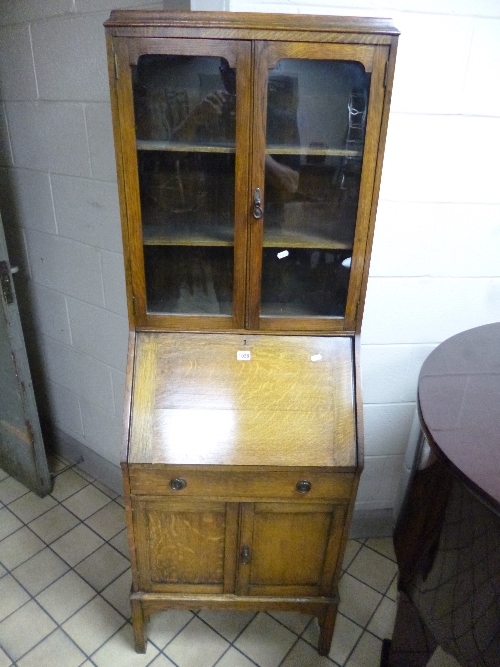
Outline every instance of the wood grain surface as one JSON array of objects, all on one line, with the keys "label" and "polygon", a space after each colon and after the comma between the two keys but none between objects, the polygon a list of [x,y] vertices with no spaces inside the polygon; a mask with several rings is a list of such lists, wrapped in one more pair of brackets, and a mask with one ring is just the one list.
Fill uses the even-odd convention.
[{"label": "wood grain surface", "polygon": [[[269,466],[247,467],[212,466],[208,467],[192,465],[173,466],[150,464],[131,464],[129,468],[130,482],[130,492],[135,495],[155,496],[198,497],[208,497],[220,500],[236,500],[240,501],[262,499],[298,500],[303,503],[307,500],[324,501],[334,498],[339,501],[348,502],[352,496],[355,479],[355,472],[344,472],[320,471],[316,468],[269,469]],[[170,486],[170,481],[181,476],[187,483],[183,490],[173,490]],[[311,483],[311,490],[302,495],[297,489],[297,483],[305,479]]]},{"label": "wood grain surface", "polygon": [[[134,10],[113,10],[105,26],[116,35],[137,34],[140,30],[144,36],[157,36],[176,35],[176,30],[191,30],[197,36],[203,36],[205,30],[210,37],[229,37],[224,31],[242,32],[241,39],[247,34],[259,34],[259,38],[270,39],[279,35],[284,39],[297,39],[297,33],[302,34],[305,39],[320,39],[322,34],[330,41],[355,41],[359,43],[383,43],[383,39],[399,33],[390,19],[357,17],[274,14],[270,13],[208,12],[198,12]],[[257,31],[262,31],[262,37]]]},{"label": "wood grain surface", "polygon": [[[137,341],[129,463],[294,466],[334,466],[347,467],[355,465],[355,434],[353,396],[352,344],[350,338],[221,334],[162,333],[140,332]],[[251,361],[237,361],[237,351],[250,351]]]},{"label": "wood grain surface", "polygon": [[[106,27],[127,284],[130,339],[122,461],[133,578],[132,607],[136,651],[146,652],[145,624],[152,613],[169,608],[303,611],[319,617],[318,653],[328,656],[338,603],[338,582],[363,459],[363,434],[359,363],[359,333],[365,296],[398,33],[388,19],[221,12],[178,12],[113,10]],[[363,156],[342,146],[270,146],[266,142],[269,71],[284,58],[361,62],[371,81]],[[144,54],[223,57],[236,72],[235,139],[214,145],[195,140],[175,144],[170,137],[136,136],[132,77],[134,65]],[[234,226],[212,227],[199,218],[165,229],[162,210],[141,202],[137,153],[161,151],[189,154],[234,153]],[[253,216],[254,193],[258,187],[265,207],[266,155],[303,155],[305,160],[354,158],[363,159],[355,236],[323,223],[333,217],[328,206],[311,201],[288,202],[279,232]],[[146,297],[145,246],[170,258],[172,247],[221,248],[234,257],[232,308],[205,314],[172,313]],[[305,301],[277,307],[261,294],[263,250],[283,246],[298,250],[319,249],[353,255],[345,312],[321,316]],[[160,270],[156,278],[161,292],[164,276]],[[249,353],[249,360],[238,360],[238,353]]]}]

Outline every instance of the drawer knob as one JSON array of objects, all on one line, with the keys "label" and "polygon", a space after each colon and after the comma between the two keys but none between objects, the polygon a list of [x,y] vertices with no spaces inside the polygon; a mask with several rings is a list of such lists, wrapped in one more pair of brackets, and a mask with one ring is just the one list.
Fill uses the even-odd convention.
[{"label": "drawer knob", "polygon": [[187,485],[187,483],[185,479],[181,478],[175,478],[170,481],[170,486],[172,490],[176,491],[183,490]]},{"label": "drawer knob", "polygon": [[296,484],[296,488],[298,492],[303,494],[307,493],[311,490],[312,486],[311,482],[307,480],[301,480]]}]

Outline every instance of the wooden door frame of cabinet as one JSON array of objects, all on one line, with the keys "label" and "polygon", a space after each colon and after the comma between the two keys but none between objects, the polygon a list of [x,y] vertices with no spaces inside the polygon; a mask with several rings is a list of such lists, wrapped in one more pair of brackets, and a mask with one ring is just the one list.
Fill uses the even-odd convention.
[{"label": "wooden door frame of cabinet", "polygon": [[381,159],[381,139],[383,128],[382,118],[384,105],[388,105],[386,80],[390,51],[388,46],[368,46],[341,44],[266,42],[258,42],[254,48],[254,69],[256,80],[254,99],[254,117],[257,139],[253,144],[252,164],[257,165],[252,172],[252,193],[257,186],[265,194],[263,183],[263,159],[266,147],[265,133],[258,129],[266,127],[266,108],[262,102],[267,96],[268,71],[279,60],[286,57],[317,58],[336,60],[354,60],[361,63],[367,72],[371,73],[370,90],[360,186],[349,285],[344,317],[326,318],[260,317],[260,295],[262,264],[263,219],[249,222],[250,233],[248,306],[247,325],[250,329],[277,332],[299,331],[306,332],[319,330],[326,333],[360,330],[362,314],[360,306],[364,301],[365,282],[371,249],[371,239],[374,231],[369,229],[374,223],[378,193],[373,187],[377,174],[378,159]]},{"label": "wooden door frame of cabinet", "polygon": [[[108,36],[108,63],[110,75],[115,145],[122,223],[122,231],[125,259],[129,320],[133,328],[148,327],[157,330],[233,330],[243,328],[246,304],[247,221],[248,209],[247,185],[248,163],[250,152],[251,106],[249,100],[251,93],[251,46],[249,41],[227,41],[203,39],[161,39],[133,37],[122,40]],[[139,57],[149,53],[157,54],[207,56],[226,58],[230,64],[237,66],[237,84],[238,88],[235,165],[235,203],[233,270],[234,274],[233,291],[233,314],[229,316],[167,315],[147,313],[146,282],[142,232],[142,216],[140,199],[132,82],[130,67],[137,63]]]},{"label": "wooden door frame of cabinet", "polygon": [[359,297],[356,306],[354,331],[358,336],[361,332],[361,325],[363,317],[366,295],[370,262],[380,190],[389,116],[392,93],[399,33],[397,33],[390,39],[389,50],[384,76],[384,86],[385,92],[380,122],[380,130],[375,171],[373,185],[373,194],[367,231],[365,257],[362,269]]},{"label": "wooden door frame of cabinet", "polygon": [[304,15],[277,13],[187,11],[137,10],[118,9],[111,12],[110,17],[104,25],[114,35],[121,37],[135,36],[139,35],[159,38],[172,37],[210,38],[216,35],[218,39],[248,39],[286,41],[310,41],[367,44],[390,44],[392,37],[400,34],[394,26],[391,19],[375,17],[352,17],[328,15]]},{"label": "wooden door frame of cabinet", "polygon": [[[239,549],[240,563],[237,569],[236,588],[236,594],[240,596],[297,598],[308,597],[332,598],[336,595],[336,586],[337,580],[335,576],[338,570],[346,519],[349,503],[331,499],[327,501],[284,501],[261,500],[257,502],[245,502],[240,504],[240,534]],[[258,584],[259,591],[255,591],[256,585],[251,583],[252,562],[258,555],[258,548],[255,544],[255,525],[256,517],[263,512],[271,513],[271,505],[278,514],[313,514],[317,512],[331,516],[330,520],[317,590],[312,590],[317,587],[311,584],[308,592],[306,584],[292,584],[282,587],[282,593],[278,593],[275,584]],[[247,563],[241,563],[242,550],[245,546],[249,550],[249,559]]]},{"label": "wooden door frame of cabinet", "polygon": [[118,88],[119,72],[119,59],[118,54],[119,42],[107,31],[106,36],[107,59],[110,88],[110,95],[116,166],[123,250],[128,318],[130,329],[135,329],[136,322],[132,281],[131,254],[129,244],[128,221],[127,190],[124,175],[124,159],[122,143],[122,126],[119,108]]},{"label": "wooden door frame of cabinet", "polygon": [[[254,42],[252,48],[252,69],[253,73],[252,88],[252,107],[253,128],[251,150],[251,162],[252,170],[250,174],[249,184],[248,201],[250,201],[253,193],[258,188],[264,193],[265,153],[265,147],[266,107],[264,102],[267,98],[267,70],[262,53],[266,48],[267,42]],[[251,212],[251,206],[249,206],[248,215],[249,236],[248,251],[248,265],[247,278],[248,282],[247,297],[247,309],[245,325],[248,329],[259,329],[259,306],[262,257],[263,224],[262,219],[253,219]]]},{"label": "wooden door frame of cabinet", "polygon": [[[202,498],[175,498],[164,496],[140,496],[132,494],[130,498],[133,521],[131,525],[134,536],[135,547],[136,573],[133,577],[134,590],[153,592],[163,595],[196,595],[200,596],[234,594],[235,589],[236,563],[235,556],[238,537],[237,531],[238,523],[238,502],[230,499]],[[152,579],[150,537],[150,518],[152,509],[166,514],[173,513],[191,514],[195,515],[208,512],[219,512],[225,505],[223,536],[224,551],[222,559],[222,579],[220,584],[204,583],[156,582]],[[202,560],[207,556],[200,550],[198,558]],[[182,542],[177,546],[182,550]]]},{"label": "wooden door frame of cabinet", "polygon": [[[113,11],[106,23],[117,165],[127,285],[129,319],[131,326],[170,331],[236,331],[243,327],[244,310],[247,314],[246,328],[253,331],[320,333],[334,334],[359,332],[365,300],[369,263],[380,181],[398,33],[388,20],[317,16],[300,17],[300,28],[295,16],[228,13],[224,15],[208,12],[170,12],[168,18],[164,12],[128,10]],[[320,47],[329,47],[367,49],[382,45],[390,50],[384,77],[385,91],[378,144],[372,147],[372,161],[376,166],[370,199],[366,213],[365,238],[355,243],[355,247],[364,246],[364,254],[354,253],[345,318],[304,319],[256,317],[255,306],[245,304],[240,285],[234,284],[234,317],[146,315],[144,277],[138,279],[131,267],[137,265],[137,248],[133,245],[129,250],[130,232],[126,223],[128,214],[137,210],[137,205],[126,200],[127,188],[123,172],[126,155],[121,139],[123,130],[120,126],[117,97],[122,54],[114,40],[127,37],[126,41],[173,40],[179,42],[191,38],[195,41],[209,42],[217,25],[216,42],[224,40],[271,40],[279,44],[297,41],[300,49],[314,41]],[[242,199],[246,207],[253,188],[244,185],[243,179],[237,178],[242,190],[248,191]],[[244,250],[234,256],[237,265],[248,251],[252,255],[250,241]],[[255,284],[248,293],[255,300]],[[357,240],[362,238],[361,230],[357,227]],[[249,180],[261,180],[260,176],[256,178],[255,171]],[[242,275],[243,282],[248,279]]]},{"label": "wooden door frame of cabinet", "polygon": [[359,309],[359,303],[363,286],[363,269],[365,262],[369,264],[371,248],[367,243],[368,233],[370,222],[370,214],[376,198],[373,188],[376,172],[380,135],[382,130],[381,121],[385,95],[384,79],[389,55],[388,46],[375,47],[371,77],[369,101],[368,105],[362,171],[358,202],[351,268],[344,323],[345,328],[351,330],[356,329],[358,319],[361,320]]}]

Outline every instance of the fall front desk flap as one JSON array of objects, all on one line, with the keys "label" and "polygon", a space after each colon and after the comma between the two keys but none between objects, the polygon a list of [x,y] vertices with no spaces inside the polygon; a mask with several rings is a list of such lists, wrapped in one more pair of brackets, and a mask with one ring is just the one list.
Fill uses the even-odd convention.
[{"label": "fall front desk flap", "polygon": [[261,466],[301,466],[354,468],[357,462],[354,399],[353,340],[347,337],[329,337],[141,332],[137,333],[128,462],[154,464]]}]

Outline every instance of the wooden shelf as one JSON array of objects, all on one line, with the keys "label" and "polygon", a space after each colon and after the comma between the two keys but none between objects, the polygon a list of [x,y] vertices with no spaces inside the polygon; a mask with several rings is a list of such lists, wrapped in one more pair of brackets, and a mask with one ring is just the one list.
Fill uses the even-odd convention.
[{"label": "wooden shelf", "polygon": [[323,318],[328,316],[323,315],[319,315],[309,308],[302,304],[284,303],[279,303],[263,303],[260,307],[260,314],[264,317],[273,317],[277,318],[281,317],[304,318],[302,317],[313,318]]},{"label": "wooden shelf", "polygon": [[[200,225],[189,225],[183,226],[178,225],[174,226],[143,226],[143,245],[152,246],[209,246],[230,247],[234,246],[234,240],[232,236],[232,232],[228,229],[220,227],[205,228]],[[338,239],[327,238],[318,234],[292,232],[285,230],[273,230],[264,234],[263,247],[272,248],[306,248],[340,250],[352,250],[352,243]]]},{"label": "wooden shelf", "polygon": [[[206,143],[202,144],[186,143],[171,141],[149,140],[136,140],[136,150],[148,151],[204,153],[235,154],[235,145],[218,143]],[[333,148],[312,148],[300,146],[286,146],[278,145],[276,146],[267,146],[265,153],[272,155],[293,155],[345,157],[362,157],[362,150],[353,150]]]},{"label": "wooden shelf", "polygon": [[146,140],[136,140],[136,150],[149,151],[179,152],[202,153],[235,154],[235,146],[227,144],[208,144],[190,144],[172,141]]},{"label": "wooden shelf", "polygon": [[320,249],[343,250],[352,250],[352,242],[347,241],[340,238],[333,238],[318,234],[287,230],[285,229],[264,231],[263,247],[290,248],[309,248]]},{"label": "wooden shelf", "polygon": [[270,145],[266,147],[266,154],[277,155],[296,155],[319,156],[362,157],[362,150],[352,150],[332,148],[312,148],[301,146],[286,146],[278,145],[274,146]]},{"label": "wooden shelf", "polygon": [[169,308],[165,307],[161,300],[155,300],[153,299],[148,302],[148,313],[154,315],[165,315],[169,316],[176,315],[180,315],[186,317],[196,317],[221,316],[232,317],[232,303],[225,302],[221,303],[215,298],[211,299],[207,297],[204,302],[201,302],[187,306],[180,301]]},{"label": "wooden shelf", "polygon": [[231,228],[206,226],[199,223],[186,224],[143,226],[143,244],[154,246],[234,246],[233,230]]}]

